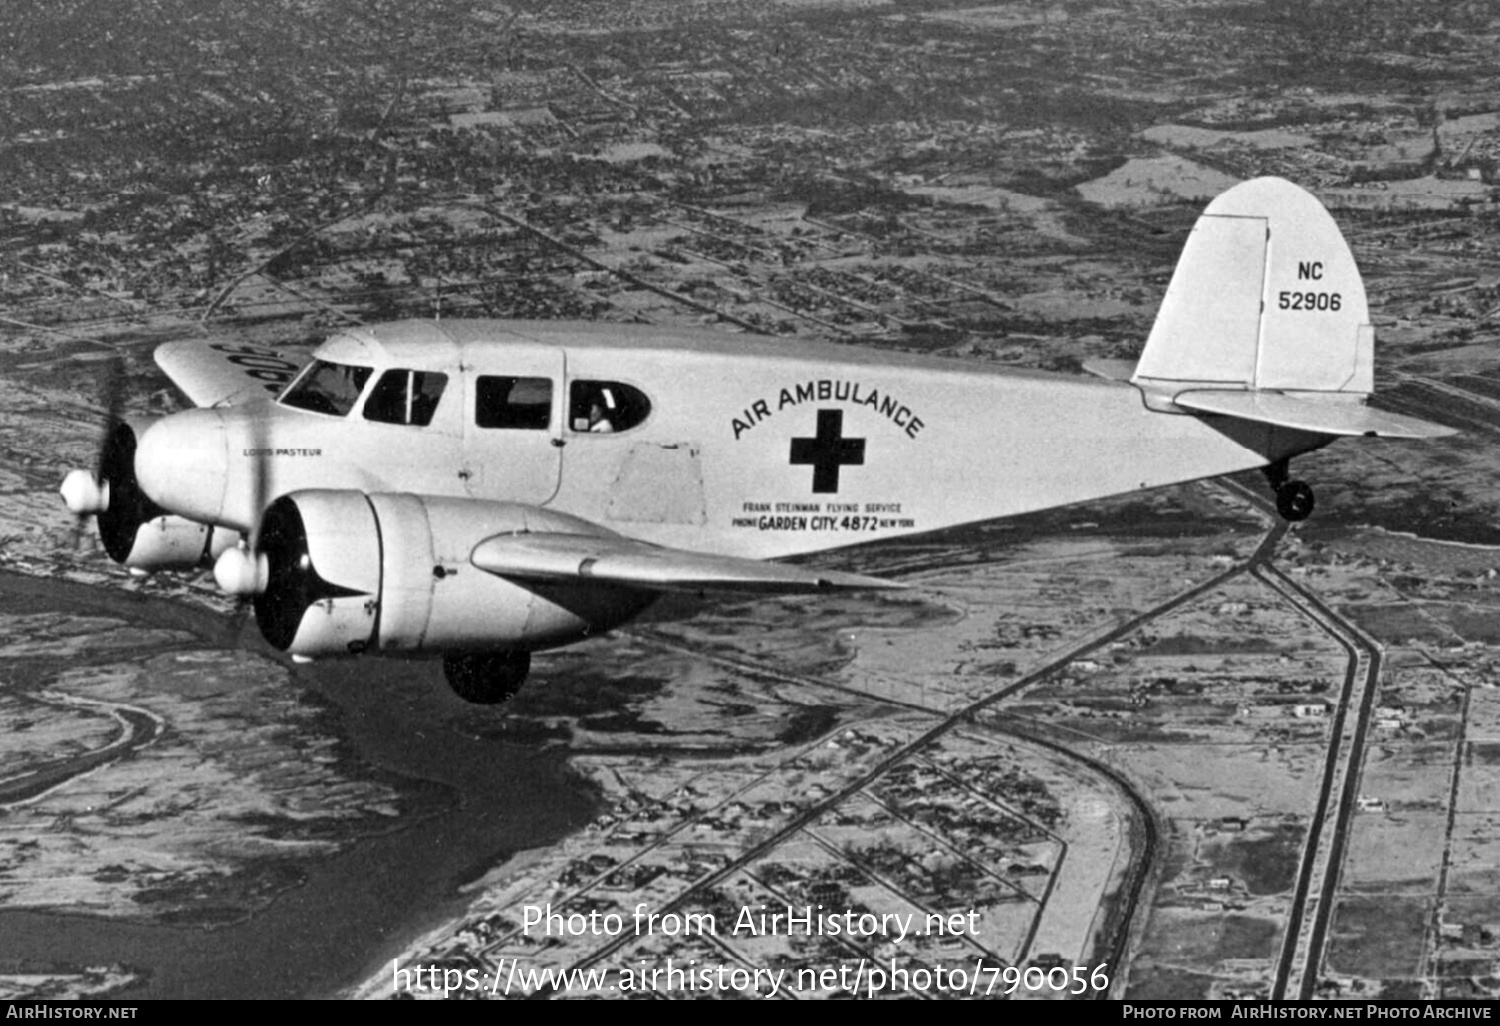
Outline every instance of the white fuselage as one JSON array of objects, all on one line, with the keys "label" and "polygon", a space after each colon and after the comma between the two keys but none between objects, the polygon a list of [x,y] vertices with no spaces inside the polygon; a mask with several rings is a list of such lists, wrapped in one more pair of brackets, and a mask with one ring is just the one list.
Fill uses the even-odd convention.
[{"label": "white fuselage", "polygon": [[[705,552],[769,559],[922,532],[1253,468],[1322,445],[1325,437],[1236,420],[1154,412],[1130,384],[835,346],[659,333],[635,326],[458,322],[394,324],[334,338],[314,354],[320,359],[370,369],[363,392],[346,414],[334,415],[273,403],[194,411],[167,419],[143,436],[142,484],[161,506],[190,517],[246,530],[269,498],[307,488],[474,498],[531,504],[571,514],[632,538]],[[421,425],[367,419],[374,381],[393,369],[444,375],[445,385],[428,422]],[[483,424],[496,380],[529,388],[530,413],[516,423]],[[591,429],[579,401],[585,392],[607,394],[619,425]]]}]

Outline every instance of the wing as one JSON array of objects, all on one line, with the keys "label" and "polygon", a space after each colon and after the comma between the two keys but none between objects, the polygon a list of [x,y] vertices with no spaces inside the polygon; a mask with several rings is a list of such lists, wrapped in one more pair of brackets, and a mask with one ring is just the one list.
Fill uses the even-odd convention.
[{"label": "wing", "polygon": [[176,387],[198,407],[233,405],[275,396],[296,376],[302,364],[295,358],[268,348],[228,341],[184,341],[165,344],[154,351],[154,358]]},{"label": "wing", "polygon": [[494,536],[476,546],[470,561],[478,568],[505,578],[533,581],[597,581],[658,591],[709,592],[807,593],[846,589],[903,589],[905,585],[866,576],[660,547],[620,537],[554,533],[522,533]]},{"label": "wing", "polygon": [[1222,415],[1321,434],[1341,436],[1373,436],[1409,439],[1434,438],[1457,434],[1455,430],[1410,417],[1378,410],[1360,403],[1320,400],[1264,391],[1192,390],[1172,395],[1172,401],[1179,406],[1200,412]]}]

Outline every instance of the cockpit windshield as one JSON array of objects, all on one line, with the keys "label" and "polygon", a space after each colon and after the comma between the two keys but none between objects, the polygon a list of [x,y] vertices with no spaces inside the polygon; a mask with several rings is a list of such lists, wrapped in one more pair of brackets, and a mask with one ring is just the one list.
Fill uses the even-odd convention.
[{"label": "cockpit windshield", "polygon": [[341,364],[316,359],[280,397],[279,402],[283,405],[334,416],[346,416],[354,406],[372,372],[370,367]]}]

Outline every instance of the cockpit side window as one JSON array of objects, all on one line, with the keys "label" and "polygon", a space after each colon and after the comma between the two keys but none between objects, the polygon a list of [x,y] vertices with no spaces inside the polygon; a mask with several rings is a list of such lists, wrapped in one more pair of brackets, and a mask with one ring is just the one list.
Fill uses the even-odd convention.
[{"label": "cockpit side window", "polygon": [[616,433],[629,430],[644,422],[651,412],[651,400],[642,392],[633,386],[613,381],[575,380],[571,383],[569,395],[569,425],[575,433]]},{"label": "cockpit side window", "polygon": [[370,367],[340,364],[315,359],[283,394],[278,401],[283,405],[323,414],[342,417],[348,414],[355,404],[372,372]]},{"label": "cockpit side window", "polygon": [[397,369],[384,372],[372,389],[363,409],[363,415],[366,420],[384,423],[423,426],[430,424],[447,381],[447,375],[440,373]]},{"label": "cockpit side window", "polygon": [[549,378],[492,376],[478,376],[476,383],[475,423],[479,428],[502,429],[546,430],[550,427],[553,383]]}]

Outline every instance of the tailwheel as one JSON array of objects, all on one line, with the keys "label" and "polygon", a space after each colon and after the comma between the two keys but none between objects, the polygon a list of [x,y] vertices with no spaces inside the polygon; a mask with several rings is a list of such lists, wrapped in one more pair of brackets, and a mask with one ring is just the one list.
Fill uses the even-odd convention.
[{"label": "tailwheel", "polygon": [[1290,480],[1276,489],[1276,503],[1279,514],[1288,522],[1298,522],[1307,518],[1313,511],[1315,504],[1314,490],[1306,483],[1299,480]]},{"label": "tailwheel", "polygon": [[1302,480],[1290,480],[1289,460],[1283,459],[1270,464],[1263,469],[1275,496],[1278,513],[1288,522],[1298,522],[1307,518],[1313,512],[1315,500],[1312,488]]},{"label": "tailwheel", "polygon": [[530,667],[530,651],[510,651],[495,653],[450,654],[443,658],[444,674],[452,690],[465,701],[476,704],[498,704],[506,701],[517,693],[528,676]]}]

